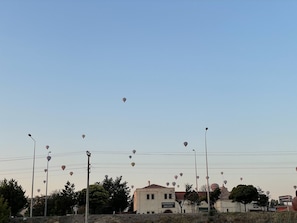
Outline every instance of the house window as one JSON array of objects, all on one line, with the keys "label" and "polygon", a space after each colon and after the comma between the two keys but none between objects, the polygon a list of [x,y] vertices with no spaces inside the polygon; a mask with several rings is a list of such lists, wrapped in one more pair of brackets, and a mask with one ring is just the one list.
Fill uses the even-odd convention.
[{"label": "house window", "polygon": [[164,194],[164,199],[167,199],[167,194]]},{"label": "house window", "polygon": [[151,199],[154,199],[154,194],[151,194]]},{"label": "house window", "polygon": [[169,194],[169,199],[172,199],[172,194]]},{"label": "house window", "polygon": [[147,210],[147,214],[150,214],[149,210],[148,212]]},{"label": "house window", "polygon": [[149,194],[147,194],[147,200],[149,200]]}]

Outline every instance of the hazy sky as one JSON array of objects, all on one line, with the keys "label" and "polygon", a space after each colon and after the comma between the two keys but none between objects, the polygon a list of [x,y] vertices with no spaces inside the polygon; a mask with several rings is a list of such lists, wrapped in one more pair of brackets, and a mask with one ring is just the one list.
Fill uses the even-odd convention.
[{"label": "hazy sky", "polygon": [[[165,186],[166,182],[179,184],[178,190],[183,190],[186,183],[195,184],[195,158],[193,148],[197,151],[198,188],[206,184],[205,145],[205,128],[208,127],[207,142],[210,183],[222,184],[227,179],[226,187],[230,190],[241,183],[250,184],[270,192],[271,198],[277,199],[281,195],[295,195],[293,186],[297,184],[296,160],[297,154],[297,110],[296,101],[297,65],[297,1],[254,0],[248,1],[212,0],[124,1],[0,1],[0,180],[13,178],[31,195],[33,155],[33,140],[28,137],[29,132],[36,141],[36,155],[34,195],[45,194],[45,173],[47,152],[51,151],[52,158],[49,164],[49,193],[63,188],[67,180],[75,184],[77,191],[86,187],[87,160],[86,149],[92,153],[90,183],[102,181],[106,175],[114,178],[120,176],[135,188],[147,186],[148,182]],[[60,165],[66,165],[66,170],[62,170]],[[187,147],[183,146],[184,141],[189,142]],[[126,102],[121,101],[123,97],[127,98]]]}]

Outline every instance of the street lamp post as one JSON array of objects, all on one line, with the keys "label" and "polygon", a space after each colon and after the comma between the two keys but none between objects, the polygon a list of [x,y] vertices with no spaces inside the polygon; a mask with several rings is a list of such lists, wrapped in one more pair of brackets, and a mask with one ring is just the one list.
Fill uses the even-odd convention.
[{"label": "street lamp post", "polygon": [[32,180],[31,195],[30,210],[30,218],[32,218],[33,214],[33,197],[34,183],[34,179],[35,163],[35,156],[36,144],[36,140],[31,136],[33,135],[29,134],[27,135],[33,140],[34,144],[33,162]]},{"label": "street lamp post", "polygon": [[[46,179],[46,188],[45,203],[44,215],[46,218],[47,214],[47,202],[48,198],[47,194],[48,188],[48,180],[49,164],[50,159],[51,161],[51,156],[48,154],[52,152],[49,151],[48,153],[47,160]],[[50,146],[46,146],[47,150],[49,147]]]},{"label": "street lamp post", "polygon": [[85,223],[88,223],[89,206],[89,183],[90,167],[90,159],[91,153],[88,151],[86,151],[86,155],[88,156],[87,173],[87,184],[86,197],[86,201],[85,216]]},{"label": "street lamp post", "polygon": [[197,194],[198,192],[198,181],[197,176],[198,178],[197,171],[197,166],[196,155],[196,151],[197,150],[193,149],[195,156],[195,176],[196,188]]},{"label": "street lamp post", "polygon": [[207,192],[208,208],[208,213],[210,213],[210,194],[209,181],[208,168],[208,164],[207,149],[207,132],[208,128],[206,126],[205,131],[205,147],[206,163],[206,172],[207,188]]}]

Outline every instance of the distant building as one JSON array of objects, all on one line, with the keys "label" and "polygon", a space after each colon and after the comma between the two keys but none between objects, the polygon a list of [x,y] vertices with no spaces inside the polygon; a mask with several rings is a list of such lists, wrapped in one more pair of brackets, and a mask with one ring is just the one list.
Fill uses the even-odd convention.
[{"label": "distant building", "polygon": [[178,208],[177,210],[175,199],[175,189],[171,187],[164,187],[159,185],[153,184],[143,188],[137,188],[134,193],[134,211],[138,214],[144,214],[165,213],[177,213]]},{"label": "distant building", "polygon": [[[234,202],[231,200],[229,198],[230,193],[224,185],[223,184],[221,188],[220,186],[221,193],[219,197],[219,198],[214,205],[215,209],[219,212],[245,212],[245,208],[244,204],[238,202]],[[254,202],[252,203],[246,204],[246,210],[247,212],[252,211],[260,211],[264,210],[260,207]]]},{"label": "distant building", "polygon": [[[152,184],[147,186],[143,188],[137,188],[134,193],[134,211],[138,214],[144,214],[167,213],[195,213],[199,211],[197,205],[188,200],[184,199],[185,192],[175,192],[175,187],[164,187],[156,184]],[[198,196],[205,196],[206,192],[200,192]],[[207,204],[203,202],[201,207],[205,206],[207,209]]]},{"label": "distant building", "polygon": [[[174,187],[166,187],[154,184],[149,185],[143,188],[137,188],[134,192],[134,211],[138,214],[173,213],[197,213],[203,211],[208,211],[208,204],[204,201],[198,205],[184,198],[186,192],[176,192]],[[226,187],[223,184],[221,188],[220,186],[221,193],[218,200],[215,202],[214,207],[218,212],[245,212],[245,208],[244,204],[230,200],[229,197],[230,193]],[[246,211],[265,211],[265,208],[259,207],[255,202],[246,205]],[[204,191],[202,192],[198,192],[199,197],[206,197],[206,192]]]}]

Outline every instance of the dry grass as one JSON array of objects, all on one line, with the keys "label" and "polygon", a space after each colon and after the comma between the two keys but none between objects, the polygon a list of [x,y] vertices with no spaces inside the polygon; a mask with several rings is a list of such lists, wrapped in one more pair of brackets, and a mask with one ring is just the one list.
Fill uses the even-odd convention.
[{"label": "dry grass", "polygon": [[[89,223],[297,223],[297,212],[269,213],[250,213],[224,213],[216,214],[209,217],[207,213],[191,214],[153,214],[149,215],[145,214],[141,215],[130,214],[122,215],[91,215],[89,218]],[[42,218],[44,217],[29,219],[23,222],[23,219],[14,219],[10,222],[15,223],[80,223],[84,222],[84,215],[76,215],[78,216],[60,217],[54,217]]]}]

